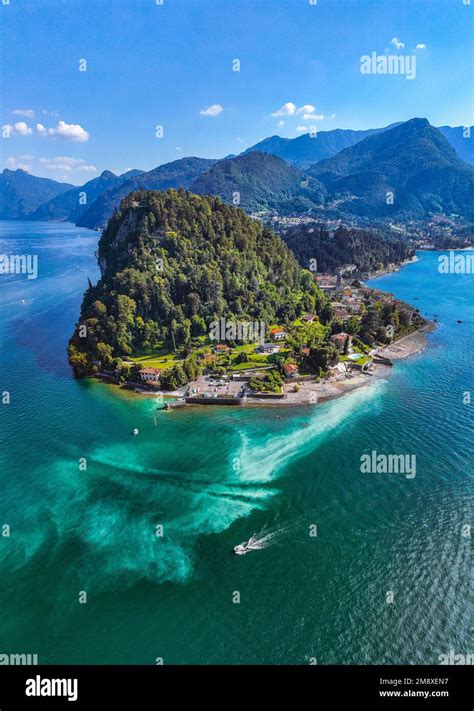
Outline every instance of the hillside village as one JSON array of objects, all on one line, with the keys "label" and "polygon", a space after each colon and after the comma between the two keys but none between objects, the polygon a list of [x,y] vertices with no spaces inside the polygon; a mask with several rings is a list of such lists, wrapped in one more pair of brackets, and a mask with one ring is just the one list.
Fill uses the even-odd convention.
[{"label": "hillside village", "polygon": [[394,298],[392,294],[369,288],[358,280],[350,278],[351,264],[336,275],[321,274],[314,277],[318,287],[330,298],[331,318],[324,326],[315,314],[307,313],[289,324],[272,324],[267,330],[264,342],[213,342],[206,338],[190,353],[172,353],[163,351],[116,360],[114,369],[104,370],[99,360],[95,362],[98,376],[138,391],[179,396],[178,404],[240,404],[248,400],[272,401],[301,400],[296,393],[311,383],[348,384],[358,376],[371,377],[377,364],[391,366],[390,359],[382,355],[383,348],[427,324],[416,309]]}]

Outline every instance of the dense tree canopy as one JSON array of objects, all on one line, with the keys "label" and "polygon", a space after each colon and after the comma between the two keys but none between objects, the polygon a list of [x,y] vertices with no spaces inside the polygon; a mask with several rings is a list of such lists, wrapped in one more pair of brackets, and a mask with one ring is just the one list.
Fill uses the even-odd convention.
[{"label": "dense tree canopy", "polygon": [[302,270],[295,258],[280,238],[240,210],[223,203],[218,198],[197,196],[183,190],[166,192],[146,191],[132,193],[123,200],[119,210],[111,219],[100,240],[98,255],[102,275],[96,286],[90,286],[84,297],[79,324],[71,340],[70,359],[72,364],[79,363],[78,372],[90,371],[93,360],[110,360],[116,357],[153,350],[161,343],[174,350],[188,347],[192,339],[208,333],[210,323],[218,319],[288,323],[305,312],[330,314],[327,298],[318,290],[310,273]]}]

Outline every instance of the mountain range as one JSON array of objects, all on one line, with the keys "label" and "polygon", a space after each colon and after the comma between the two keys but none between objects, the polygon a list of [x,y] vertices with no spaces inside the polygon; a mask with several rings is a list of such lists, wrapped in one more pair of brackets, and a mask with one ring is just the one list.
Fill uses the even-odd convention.
[{"label": "mountain range", "polygon": [[28,219],[43,221],[67,221],[77,224],[81,216],[95,200],[107,190],[121,185],[129,179],[145,172],[135,169],[118,176],[107,169],[100,176],[89,181],[82,186],[76,187],[58,195],[48,202],[40,205]]},{"label": "mountain range", "polygon": [[183,188],[188,189],[196,178],[211,167],[217,161],[210,159],[204,159],[192,157],[188,157],[162,165],[148,172],[144,172],[109,188],[103,192],[97,198],[84,213],[77,223],[80,226],[91,228],[104,227],[116,208],[118,208],[122,199],[131,192],[141,190],[166,190],[172,188]]},{"label": "mountain range", "polygon": [[408,219],[423,219],[429,212],[461,215],[472,219],[474,215],[474,168],[463,161],[438,129],[432,127],[426,119],[415,118],[386,131],[373,135],[333,156],[310,167],[307,171],[324,184],[331,198],[338,200],[338,209],[361,216],[370,217],[390,217],[394,215]]},{"label": "mountain range", "polygon": [[240,155],[217,160],[188,157],[165,164],[147,172],[133,170],[118,176],[108,170],[80,187],[33,176],[22,170],[4,170],[0,177],[0,219],[22,219],[70,221],[87,228],[104,228],[109,218],[120,206],[121,200],[132,191],[186,188],[195,193],[217,195],[225,202],[239,205],[249,213],[272,209],[281,214],[293,214],[331,211],[331,216],[340,214],[383,219],[396,215],[401,219],[420,219],[432,212],[456,213],[462,217],[472,218],[473,198],[472,138],[463,127],[432,127],[426,119],[413,119],[379,129],[356,131],[339,129],[290,139],[273,136],[249,148]]},{"label": "mountain range", "polygon": [[[256,151],[261,152],[271,153],[300,168],[306,168],[310,165],[333,156],[346,148],[356,144],[370,136],[387,131],[400,125],[400,123],[395,123],[385,127],[376,129],[360,130],[337,129],[329,131],[319,131],[315,135],[305,134],[292,139],[275,136],[269,137],[247,149],[242,154]],[[474,166],[474,128],[441,126],[437,128],[453,147],[461,158]]]},{"label": "mountain range", "polygon": [[75,187],[67,183],[62,183],[49,179],[36,177],[21,169],[13,170],[5,169],[0,175],[0,219],[13,220],[24,220],[41,205],[49,201],[59,194]]}]

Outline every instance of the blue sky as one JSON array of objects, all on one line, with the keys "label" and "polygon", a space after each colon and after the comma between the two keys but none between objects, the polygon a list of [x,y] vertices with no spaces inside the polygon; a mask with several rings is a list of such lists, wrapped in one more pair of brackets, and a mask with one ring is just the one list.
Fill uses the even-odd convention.
[{"label": "blue sky", "polygon": [[[163,6],[151,0],[10,0],[10,5],[0,5],[0,37],[2,46],[1,121],[10,136],[1,138],[2,168],[22,166],[34,174],[80,184],[108,168],[119,173],[131,168],[146,169],[188,155],[217,158],[240,151],[273,133],[293,138],[315,125],[318,130],[377,127],[418,116],[427,117],[433,125],[472,125],[472,48],[474,1],[460,0],[319,0],[313,5],[310,0],[163,0]],[[416,77],[360,74],[360,57],[370,53],[416,55]],[[156,138],[155,126],[163,125],[163,138]],[[87,61],[87,71],[79,72],[79,60]],[[240,71],[233,71],[233,59],[240,59]]]}]

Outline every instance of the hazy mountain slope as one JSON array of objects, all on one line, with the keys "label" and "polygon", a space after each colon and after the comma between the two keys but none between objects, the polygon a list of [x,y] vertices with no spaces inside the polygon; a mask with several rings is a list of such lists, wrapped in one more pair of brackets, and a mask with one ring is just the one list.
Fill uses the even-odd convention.
[{"label": "hazy mountain slope", "polygon": [[104,227],[116,208],[120,205],[121,200],[130,192],[140,190],[165,190],[171,188],[188,188],[197,177],[211,167],[215,162],[214,160],[189,157],[168,163],[129,179],[117,186],[111,188],[103,193],[91,204],[78,221],[78,225],[91,228],[100,228]]},{"label": "hazy mountain slope", "polygon": [[0,219],[24,219],[40,205],[73,187],[71,184],[58,182],[50,179],[36,177],[23,170],[19,169],[14,171],[6,169],[0,174]]}]

